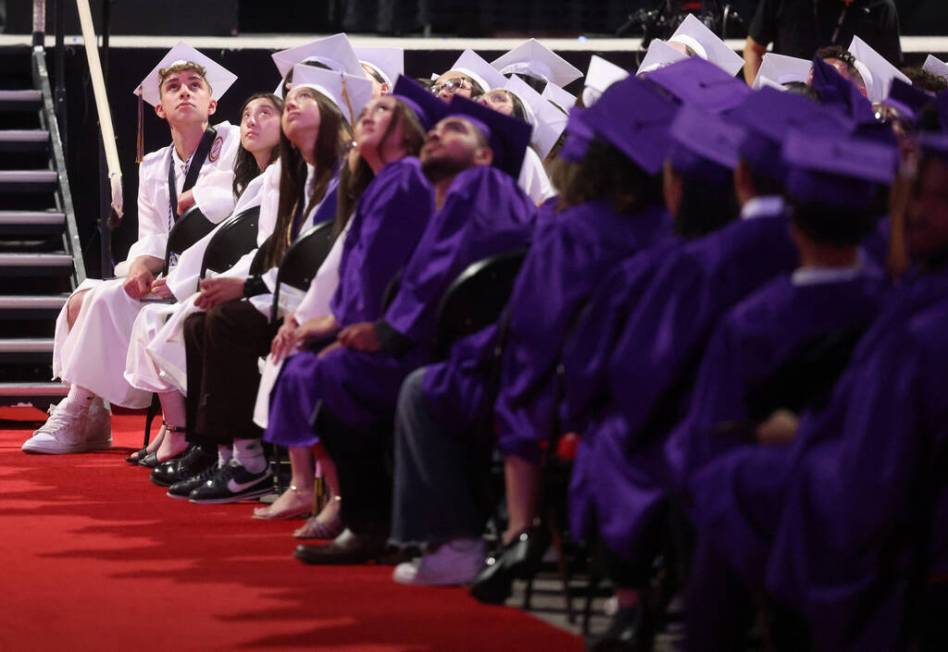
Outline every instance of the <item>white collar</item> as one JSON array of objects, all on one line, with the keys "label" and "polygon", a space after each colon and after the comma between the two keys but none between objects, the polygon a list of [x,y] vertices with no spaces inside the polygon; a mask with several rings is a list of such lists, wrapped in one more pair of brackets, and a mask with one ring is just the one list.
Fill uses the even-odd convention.
[{"label": "white collar", "polygon": [[741,219],[746,220],[761,217],[771,217],[783,214],[785,207],[784,199],[778,195],[755,197],[746,202],[741,210]]},{"label": "white collar", "polygon": [[807,286],[828,283],[836,283],[854,280],[863,274],[865,253],[860,249],[856,263],[852,266],[846,267],[801,267],[792,274],[791,281],[794,286]]}]

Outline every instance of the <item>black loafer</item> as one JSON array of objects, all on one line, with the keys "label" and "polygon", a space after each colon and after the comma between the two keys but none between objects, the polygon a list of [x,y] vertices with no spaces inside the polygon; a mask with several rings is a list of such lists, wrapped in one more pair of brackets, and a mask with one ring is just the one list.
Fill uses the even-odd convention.
[{"label": "black loafer", "polygon": [[359,535],[347,529],[329,544],[320,546],[302,544],[297,546],[293,555],[303,563],[317,565],[341,565],[360,564],[377,560],[385,554],[387,537],[383,535]]},{"label": "black loafer", "polygon": [[217,461],[217,453],[210,453],[202,445],[192,445],[182,457],[176,458],[160,464],[153,469],[150,478],[156,485],[167,487],[181,481],[194,477],[209,467],[215,465]]},{"label": "black loafer", "polygon": [[166,495],[171,498],[183,500],[188,500],[192,492],[209,480],[212,479],[219,469],[219,466],[215,462],[197,475],[174,483],[169,486]]},{"label": "black loafer", "polygon": [[588,642],[587,649],[591,652],[644,652],[652,649],[654,634],[653,629],[649,625],[646,610],[641,606],[620,608],[616,613],[608,629],[600,636]]}]

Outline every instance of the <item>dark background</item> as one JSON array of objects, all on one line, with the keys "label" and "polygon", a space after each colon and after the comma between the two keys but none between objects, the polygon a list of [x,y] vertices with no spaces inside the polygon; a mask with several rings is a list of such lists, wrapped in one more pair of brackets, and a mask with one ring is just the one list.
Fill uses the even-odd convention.
[{"label": "dark background", "polygon": [[[111,0],[113,34],[235,35],[242,33],[320,33],[339,31],[401,35],[421,34],[427,27],[433,35],[481,36],[505,35],[514,33],[540,35],[614,34],[630,14],[662,4],[659,0],[334,0],[283,2],[268,0],[163,0],[159,2],[140,0]],[[948,35],[948,0],[896,0],[902,22],[902,33],[909,35]],[[31,0],[7,0],[7,33],[28,33],[31,29]],[[731,0],[730,5],[748,22],[758,0]],[[679,9],[698,10],[703,5],[724,4],[723,0],[712,3],[699,0],[672,0]],[[93,12],[98,17],[103,0],[92,0]],[[66,2],[67,14],[75,15],[74,3]]]}]

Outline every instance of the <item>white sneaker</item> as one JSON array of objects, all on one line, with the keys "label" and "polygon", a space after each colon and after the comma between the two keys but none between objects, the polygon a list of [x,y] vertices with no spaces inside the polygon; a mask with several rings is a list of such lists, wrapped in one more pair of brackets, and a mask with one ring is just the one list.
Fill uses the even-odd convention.
[{"label": "white sneaker", "polygon": [[412,585],[447,586],[467,584],[475,578],[483,566],[485,555],[485,546],[482,539],[456,539],[446,543],[417,559],[397,565],[393,572],[393,579],[396,583]]},{"label": "white sneaker", "polygon": [[[32,437],[22,445],[21,450],[27,453],[50,454],[64,454],[86,452],[111,447],[111,439],[110,430],[106,435],[106,440],[101,437],[101,412],[105,409],[101,404],[97,407],[92,405],[85,410],[74,407],[67,401],[62,401],[51,413],[46,423],[33,433]],[[96,430],[96,439],[90,440],[86,437],[90,421],[94,421],[93,426]]]}]

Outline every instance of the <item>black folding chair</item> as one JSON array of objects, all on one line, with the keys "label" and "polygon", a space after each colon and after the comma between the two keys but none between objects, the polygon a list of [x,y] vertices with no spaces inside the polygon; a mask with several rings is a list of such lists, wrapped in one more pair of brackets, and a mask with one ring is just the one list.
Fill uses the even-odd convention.
[{"label": "black folding chair", "polygon": [[285,284],[299,290],[306,290],[330,251],[334,242],[333,226],[332,222],[325,222],[310,229],[301,235],[288,249],[284,255],[279,268],[271,312],[271,323],[277,320],[281,286]]},{"label": "black folding chair", "polygon": [[434,351],[436,360],[446,359],[454,343],[461,339],[497,322],[508,301],[516,278],[526,254],[525,249],[496,255],[476,262],[468,266],[446,290],[439,307]]},{"label": "black folding chair", "polygon": [[208,243],[202,263],[200,277],[203,279],[209,271],[219,274],[231,268],[243,256],[255,248],[260,207],[258,206],[246,210],[228,219],[217,231]]},{"label": "black folding chair", "polygon": [[165,257],[165,271],[169,270],[170,257],[179,255],[215,228],[216,224],[210,221],[197,206],[193,206],[183,214],[173,226],[168,236]]}]

